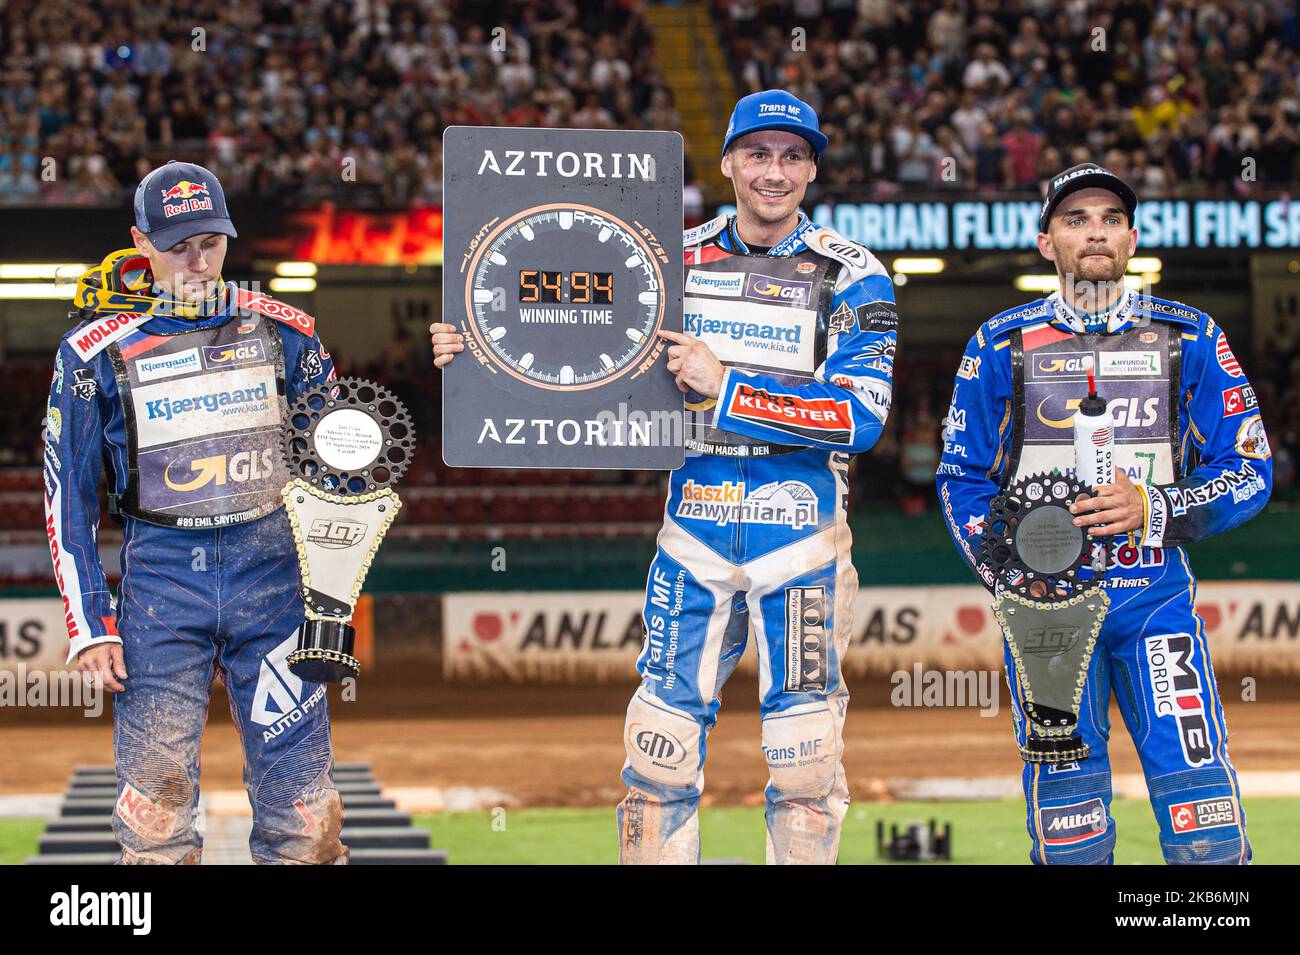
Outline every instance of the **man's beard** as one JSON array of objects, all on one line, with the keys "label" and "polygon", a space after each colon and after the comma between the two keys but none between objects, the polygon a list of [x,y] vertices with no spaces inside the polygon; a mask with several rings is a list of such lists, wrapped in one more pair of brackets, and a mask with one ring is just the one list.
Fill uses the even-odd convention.
[{"label": "man's beard", "polygon": [[1121,280],[1124,275],[1127,263],[1113,256],[1108,252],[1104,254],[1104,259],[1101,255],[1091,254],[1086,250],[1074,263],[1073,273],[1078,281],[1113,282]]}]

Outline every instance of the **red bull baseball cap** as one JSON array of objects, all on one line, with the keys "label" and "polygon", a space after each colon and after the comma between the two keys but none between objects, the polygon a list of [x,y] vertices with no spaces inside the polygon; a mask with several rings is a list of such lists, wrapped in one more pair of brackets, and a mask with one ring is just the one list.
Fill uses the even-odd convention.
[{"label": "red bull baseball cap", "polygon": [[784,90],[772,89],[747,95],[736,103],[726,132],[722,152],[724,156],[735,140],[750,133],[765,130],[778,130],[790,132],[805,138],[812,145],[815,156],[819,157],[828,145],[828,137],[820,131],[817,114],[811,106]]},{"label": "red bull baseball cap", "polygon": [[146,175],[136,189],[134,200],[136,226],[157,248],[165,250],[195,235],[213,233],[238,237],[229,215],[223,190],[215,174],[200,165],[173,160]]}]

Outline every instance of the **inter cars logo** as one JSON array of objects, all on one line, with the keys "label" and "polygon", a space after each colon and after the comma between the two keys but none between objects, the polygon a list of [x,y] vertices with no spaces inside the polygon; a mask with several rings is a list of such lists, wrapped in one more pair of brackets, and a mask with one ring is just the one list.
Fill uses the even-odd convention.
[{"label": "inter cars logo", "polygon": [[1250,385],[1240,385],[1222,391],[1223,405],[1223,412],[1225,416],[1237,415],[1258,407],[1258,402],[1253,389]]},{"label": "inter cars logo", "polygon": [[1146,652],[1153,705],[1157,718],[1170,718],[1175,722],[1185,763],[1189,766],[1196,767],[1213,761],[1201,676],[1194,666],[1195,644],[1188,633],[1146,637]]},{"label": "inter cars logo", "polygon": [[1219,797],[1172,805],[1169,808],[1172,828],[1176,834],[1198,830],[1236,825],[1239,819],[1236,799],[1231,797]]}]

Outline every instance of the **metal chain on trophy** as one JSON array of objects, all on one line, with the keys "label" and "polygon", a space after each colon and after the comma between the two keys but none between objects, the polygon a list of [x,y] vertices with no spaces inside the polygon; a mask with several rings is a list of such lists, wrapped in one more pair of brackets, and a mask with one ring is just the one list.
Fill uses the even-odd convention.
[{"label": "metal chain on trophy", "polygon": [[1025,744],[1020,746],[1020,754],[1027,762],[1056,764],[1088,758],[1090,747],[1075,733],[1088,669],[1110,601],[1092,561],[1094,549],[1108,545],[1090,540],[1084,529],[1074,525],[1069,505],[1088,490],[1080,481],[1058,474],[1038,473],[1016,482],[993,500],[978,559],[993,569],[1000,586],[992,606],[1011,654],[1027,720]]},{"label": "metal chain on trophy", "polygon": [[334,682],[360,671],[360,662],[353,654],[355,631],[350,622],[365,579],[382,541],[402,505],[393,487],[409,466],[414,450],[414,428],[404,404],[386,389],[363,378],[345,378],[329,382],[307,393],[291,407],[282,447],[290,478],[282,492],[299,560],[306,620],[299,632],[299,646],[287,657],[291,671],[302,678],[316,682]]}]

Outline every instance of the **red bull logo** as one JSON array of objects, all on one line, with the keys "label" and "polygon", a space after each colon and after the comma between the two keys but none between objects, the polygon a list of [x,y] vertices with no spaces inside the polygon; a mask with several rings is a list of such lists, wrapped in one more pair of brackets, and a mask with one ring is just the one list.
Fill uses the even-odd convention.
[{"label": "red bull logo", "polygon": [[182,180],[169,189],[163,190],[163,214],[167,218],[195,211],[211,211],[215,208],[207,184],[186,180]]},{"label": "red bull logo", "polygon": [[182,180],[168,189],[163,190],[163,197],[164,202],[183,199],[188,199],[199,194],[210,195],[206,183],[198,183],[187,180]]}]

